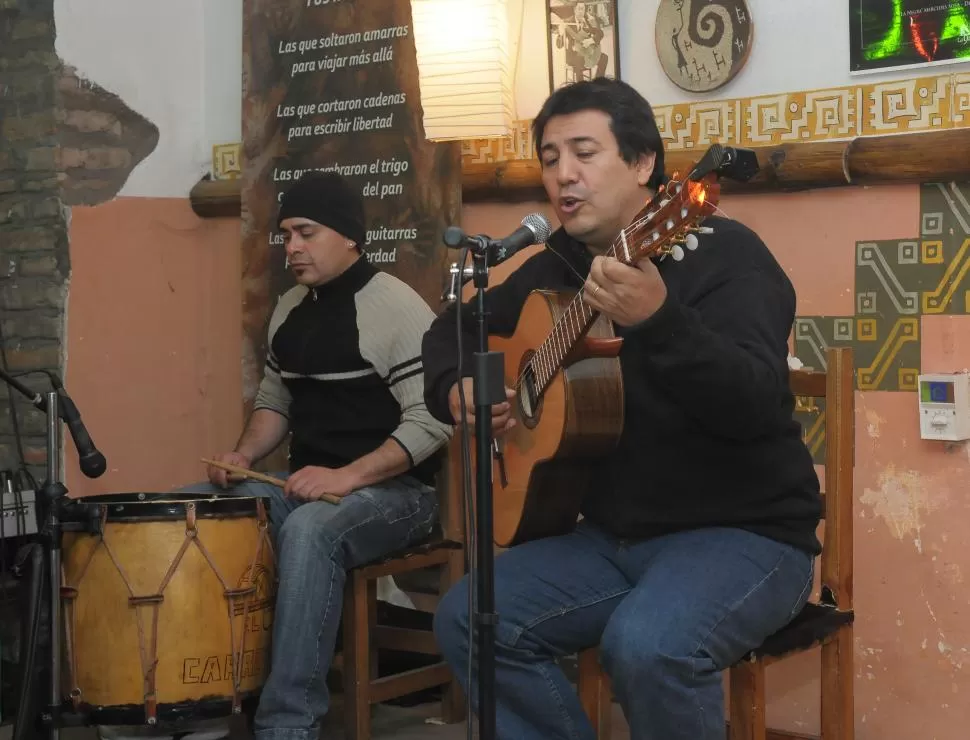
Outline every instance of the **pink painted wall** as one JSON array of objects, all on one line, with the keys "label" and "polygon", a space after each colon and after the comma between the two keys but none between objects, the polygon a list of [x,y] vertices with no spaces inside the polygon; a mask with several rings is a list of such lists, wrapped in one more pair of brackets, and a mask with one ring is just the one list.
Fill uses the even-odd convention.
[{"label": "pink painted wall", "polygon": [[100,206],[72,208],[70,239],[72,270],[69,298],[66,383],[96,444],[106,457],[109,470],[95,481],[81,476],[70,439],[66,439],[66,480],[72,495],[166,490],[205,476],[199,458],[232,448],[241,430],[241,343],[240,224],[238,219],[201,220],[192,211],[186,198],[120,198]]},{"label": "pink painted wall", "polygon": [[[856,658],[856,726],[859,739],[924,737],[950,740],[965,737],[970,714],[970,677],[961,667],[970,660],[970,585],[964,581],[967,548],[962,544],[970,535],[970,447],[922,440],[919,432],[917,395],[913,392],[856,392],[855,550]],[[794,195],[736,197],[725,202],[724,210],[757,230],[788,271],[798,291],[800,314],[852,315],[855,241],[908,238],[919,232],[919,194],[917,186],[865,188],[845,188]],[[923,316],[922,321],[922,372],[950,372],[970,367],[970,316]],[[783,691],[772,694],[771,720],[794,727],[817,731],[817,713],[811,702],[817,694],[817,668],[802,660],[798,666],[778,666]]]}]

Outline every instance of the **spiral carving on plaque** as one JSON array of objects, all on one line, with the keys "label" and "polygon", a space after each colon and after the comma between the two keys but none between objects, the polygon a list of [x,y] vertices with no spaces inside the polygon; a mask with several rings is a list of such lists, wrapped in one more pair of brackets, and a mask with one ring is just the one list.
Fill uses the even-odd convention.
[{"label": "spiral carving on plaque", "polygon": [[737,75],[746,62],[753,36],[752,19],[745,0],[660,0],[656,20],[656,41],[658,56],[665,73],[678,87],[691,92],[703,92],[716,89],[726,84]]}]

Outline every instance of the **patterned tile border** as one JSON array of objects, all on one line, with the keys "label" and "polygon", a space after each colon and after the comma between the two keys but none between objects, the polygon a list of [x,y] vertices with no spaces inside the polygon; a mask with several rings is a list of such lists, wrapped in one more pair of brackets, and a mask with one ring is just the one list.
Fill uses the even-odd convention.
[{"label": "patterned tile border", "polygon": [[[735,99],[692,102],[654,108],[667,151],[702,149],[716,142],[748,147],[768,146],[786,143],[852,139],[861,136],[898,134],[970,127],[970,73],[919,77],[909,79]],[[463,163],[470,164],[534,159],[535,154],[530,135],[531,120],[517,121],[512,135],[504,139],[467,141],[462,144]]]}]

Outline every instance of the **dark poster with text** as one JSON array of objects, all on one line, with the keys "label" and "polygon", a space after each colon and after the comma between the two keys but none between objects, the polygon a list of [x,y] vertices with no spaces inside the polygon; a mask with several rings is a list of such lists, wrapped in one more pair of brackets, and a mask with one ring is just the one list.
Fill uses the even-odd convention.
[{"label": "dark poster with text", "polygon": [[970,0],[850,0],[850,72],[858,73],[922,67],[970,60]]},{"label": "dark poster with text", "polygon": [[362,193],[367,217],[366,258],[413,287],[438,312],[449,256],[441,240],[443,230],[460,219],[460,150],[458,144],[434,144],[424,139],[419,82],[410,5],[406,0],[244,0],[243,135],[244,167],[242,193],[244,363],[244,397],[250,404],[262,373],[268,320],[279,296],[295,283],[285,268],[285,253],[275,224],[279,197],[305,170],[336,170],[345,176]]}]

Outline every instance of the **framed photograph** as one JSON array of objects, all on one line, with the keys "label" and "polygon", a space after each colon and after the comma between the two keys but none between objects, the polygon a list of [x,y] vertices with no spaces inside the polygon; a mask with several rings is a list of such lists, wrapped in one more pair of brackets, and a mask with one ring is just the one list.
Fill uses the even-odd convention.
[{"label": "framed photograph", "polygon": [[617,0],[544,0],[546,4],[549,51],[549,73],[551,90],[555,90],[563,84],[603,76],[619,78],[619,38],[617,26]]},{"label": "framed photograph", "polygon": [[850,74],[858,74],[924,67],[970,61],[970,0],[849,0],[850,24]]}]

